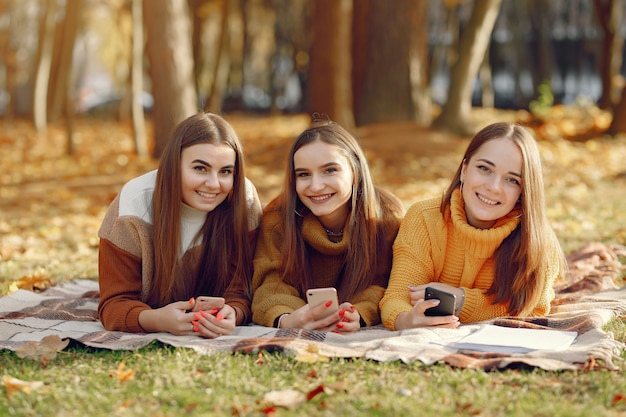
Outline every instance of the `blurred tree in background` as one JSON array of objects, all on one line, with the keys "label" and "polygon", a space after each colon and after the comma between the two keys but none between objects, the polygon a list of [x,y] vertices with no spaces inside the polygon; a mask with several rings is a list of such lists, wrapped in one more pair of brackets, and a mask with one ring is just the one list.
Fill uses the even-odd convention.
[{"label": "blurred tree in background", "polygon": [[[153,156],[158,157],[172,127],[187,115],[202,109],[218,112],[320,112],[348,127],[391,121],[410,121],[427,127],[435,117],[437,127],[465,134],[473,129],[467,115],[477,106],[528,110],[548,96],[555,105],[595,105],[613,112],[613,124],[606,131],[611,134],[626,131],[625,65],[623,61],[626,0],[348,0],[0,0],[0,114],[6,119],[29,116],[37,128],[44,129],[48,121],[64,120],[68,134],[68,153],[72,151],[72,121],[75,116],[133,118],[139,137],[144,111],[155,126]],[[141,152],[142,140],[137,139],[137,152]]]}]

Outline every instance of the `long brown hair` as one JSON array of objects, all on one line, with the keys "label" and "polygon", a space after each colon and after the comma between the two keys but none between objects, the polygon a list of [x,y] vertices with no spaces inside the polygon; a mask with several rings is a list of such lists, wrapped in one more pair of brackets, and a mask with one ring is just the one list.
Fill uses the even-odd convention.
[{"label": "long brown hair", "polygon": [[[152,203],[154,224],[154,272],[153,285],[149,291],[148,302],[152,305],[162,306],[180,297],[186,290],[195,293],[222,295],[232,281],[232,277],[241,275],[245,277],[244,282],[249,283],[252,275],[252,256],[248,234],[244,160],[241,144],[232,126],[221,117],[211,113],[198,113],[184,120],[174,130],[160,160]],[[209,213],[200,232],[202,236],[202,260],[197,270],[194,288],[185,288],[185,284],[176,279],[174,274],[178,258],[181,232],[181,155],[183,149],[200,143],[225,144],[233,149],[236,155],[233,189],[225,201]]]},{"label": "long brown hair", "polygon": [[294,155],[301,147],[316,141],[321,141],[336,147],[346,156],[354,176],[352,195],[350,201],[350,218],[344,233],[350,235],[350,240],[341,280],[338,287],[338,296],[341,301],[349,300],[355,295],[372,284],[377,262],[377,245],[382,242],[382,230],[377,224],[382,215],[383,205],[396,206],[401,203],[391,194],[375,188],[366,158],[355,137],[337,123],[326,120],[313,121],[310,128],[301,133],[293,143],[287,162],[285,180],[282,191],[275,206],[283,215],[285,233],[282,254],[282,278],[299,290],[301,297],[313,283],[306,247],[301,230],[303,217],[309,212],[297,195],[295,181]]},{"label": "long brown hair", "polygon": [[[461,173],[464,165],[468,163],[476,151],[485,143],[491,140],[505,138],[511,140],[520,150],[522,157],[522,185],[520,199],[516,206],[521,212],[520,224],[501,244],[495,253],[495,278],[486,295],[494,295],[494,303],[506,303],[510,315],[526,315],[532,312],[541,297],[541,292],[546,284],[548,264],[547,249],[557,241],[546,214],[543,176],[540,156],[536,141],[524,127],[511,123],[500,122],[489,125],[478,132],[471,141],[452,181],[443,198],[440,210],[445,215],[449,215],[449,210],[451,195],[461,184]],[[561,251],[561,269],[565,269],[565,261]]]}]

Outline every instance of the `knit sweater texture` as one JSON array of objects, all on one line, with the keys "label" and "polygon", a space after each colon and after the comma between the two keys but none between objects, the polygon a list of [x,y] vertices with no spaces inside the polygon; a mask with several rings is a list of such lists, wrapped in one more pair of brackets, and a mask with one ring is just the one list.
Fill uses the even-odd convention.
[{"label": "knit sweater texture", "polygon": [[[100,244],[99,251],[99,276],[100,298],[98,309],[99,317],[105,329],[130,332],[144,332],[137,319],[142,311],[161,306],[151,306],[146,303],[148,292],[152,284],[154,265],[154,253],[152,203],[157,171],[154,170],[128,182],[110,205],[99,231]],[[170,302],[185,301],[199,295],[212,295],[223,296],[228,304],[239,309],[242,315],[237,318],[237,324],[248,323],[251,319],[250,300],[244,291],[245,285],[242,277],[235,276],[226,294],[195,294],[189,289],[197,287],[195,272],[202,258],[202,236],[198,236],[208,213],[200,211],[181,203],[181,247],[175,273],[181,289]],[[251,244],[255,242],[260,221],[261,205],[254,185],[246,179],[249,237]]]},{"label": "knit sweater texture", "polygon": [[[460,191],[456,189],[451,196],[450,216],[444,217],[440,211],[441,198],[434,198],[419,202],[410,207],[402,223],[393,247],[393,265],[388,286],[380,304],[383,324],[394,331],[398,314],[412,310],[408,287],[438,282],[465,289],[465,300],[460,316],[461,323],[470,323],[507,315],[507,304],[493,304],[493,296],[484,295],[494,282],[494,253],[503,241],[519,224],[519,211],[515,210],[499,220],[490,229],[478,229],[468,224]],[[551,302],[555,296],[553,284],[562,273],[559,260],[559,243],[554,238],[549,247],[545,247],[545,256],[549,257],[547,276],[540,300],[533,310],[532,315],[541,316],[549,313]]]},{"label": "knit sweater texture", "polygon": [[[252,304],[253,322],[265,326],[272,327],[279,316],[293,312],[307,303],[303,295],[293,286],[283,281],[281,277],[281,257],[284,228],[281,211],[275,210],[275,201],[268,205],[263,215],[255,254],[253,284],[254,295]],[[325,229],[316,216],[308,214],[303,219],[301,232],[306,245],[314,288],[325,287],[338,287],[341,280],[351,278],[344,276],[343,271],[350,240],[350,234],[344,234],[342,240],[336,243],[329,240]],[[383,206],[383,214],[377,225],[383,236],[382,243],[377,253],[377,264],[373,284],[359,293],[349,300],[338,300],[340,304],[347,301],[354,305],[368,327],[380,323],[380,314],[378,305],[388,281],[391,264],[393,242],[397,234],[401,218],[400,210]]]}]

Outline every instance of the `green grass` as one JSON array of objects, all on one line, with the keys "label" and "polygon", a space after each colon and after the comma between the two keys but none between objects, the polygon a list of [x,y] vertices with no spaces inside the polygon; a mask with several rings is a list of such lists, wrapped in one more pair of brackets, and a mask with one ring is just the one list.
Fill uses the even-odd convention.
[{"label": "green grass", "polygon": [[[0,394],[0,415],[41,416],[149,416],[228,416],[239,415],[262,416],[271,412],[262,397],[270,391],[294,389],[306,394],[323,385],[325,390],[295,409],[279,408],[273,410],[276,416],[352,416],[357,415],[390,416],[419,415],[454,416],[617,416],[626,414],[626,377],[620,372],[603,370],[551,372],[535,369],[524,369],[487,372],[480,370],[458,369],[443,365],[424,366],[418,362],[407,364],[401,362],[381,363],[371,361],[336,359],[323,363],[304,363],[277,353],[259,355],[228,354],[202,355],[191,350],[154,344],[134,352],[115,352],[76,347],[61,352],[58,357],[44,367],[35,361],[21,359],[8,350],[0,351],[0,363],[4,373],[23,380],[44,382],[45,386],[30,393],[18,392],[10,396]],[[115,376],[120,362],[135,373],[133,378],[123,382]]]}]

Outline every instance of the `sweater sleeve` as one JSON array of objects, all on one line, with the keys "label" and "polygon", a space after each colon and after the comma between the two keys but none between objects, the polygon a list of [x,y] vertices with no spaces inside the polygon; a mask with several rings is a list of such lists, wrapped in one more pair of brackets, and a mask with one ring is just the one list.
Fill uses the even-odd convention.
[{"label": "sweater sleeve", "polygon": [[100,298],[98,309],[99,318],[105,328],[112,331],[139,332],[145,332],[139,324],[138,316],[142,311],[150,309],[148,305],[140,301],[142,287],[141,272],[141,258],[123,250],[113,244],[107,239],[101,238],[99,249],[99,276]]},{"label": "sweater sleeve", "polygon": [[[428,232],[427,223],[423,211],[434,209],[421,203],[416,203],[408,211],[402,222],[393,246],[393,260],[388,285],[380,304],[382,321],[385,327],[395,330],[395,322],[400,313],[410,311],[412,307],[409,296],[409,286],[415,286],[425,284],[434,280],[435,270],[432,254],[433,249]],[[439,227],[435,224],[430,226]]]},{"label": "sweater sleeve", "polygon": [[273,327],[275,321],[280,315],[290,313],[306,304],[299,294],[297,289],[283,281],[280,274],[281,264],[282,223],[279,213],[275,211],[269,211],[263,215],[255,252],[254,262],[252,316],[253,322],[263,326]]}]

